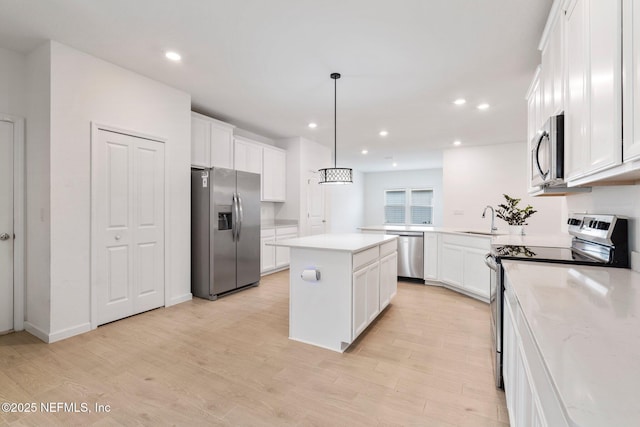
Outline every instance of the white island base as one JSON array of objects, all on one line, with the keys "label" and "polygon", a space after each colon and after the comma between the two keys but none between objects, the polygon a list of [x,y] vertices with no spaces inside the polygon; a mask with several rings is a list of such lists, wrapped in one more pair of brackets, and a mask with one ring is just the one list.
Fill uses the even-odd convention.
[{"label": "white island base", "polygon": [[[355,234],[326,234],[285,240],[274,245],[290,247],[290,278],[289,333],[290,339],[343,353],[358,336],[387,306],[397,291],[397,236]],[[319,271],[319,280],[313,274],[306,279],[302,277],[304,270]]]}]

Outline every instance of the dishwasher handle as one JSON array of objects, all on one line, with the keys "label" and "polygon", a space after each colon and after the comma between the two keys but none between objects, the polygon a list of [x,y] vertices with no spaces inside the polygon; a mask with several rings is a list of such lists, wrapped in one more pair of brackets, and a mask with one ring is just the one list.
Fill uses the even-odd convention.
[{"label": "dishwasher handle", "polygon": [[421,232],[403,231],[385,231],[385,234],[390,235],[392,235],[404,237],[417,237],[422,238],[425,234]]}]

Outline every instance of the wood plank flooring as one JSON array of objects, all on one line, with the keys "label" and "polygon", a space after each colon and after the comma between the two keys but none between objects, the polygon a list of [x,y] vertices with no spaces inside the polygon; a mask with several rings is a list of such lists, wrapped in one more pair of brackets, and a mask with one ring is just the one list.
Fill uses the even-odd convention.
[{"label": "wood plank flooring", "polygon": [[[402,282],[392,304],[343,355],[288,339],[288,270],[264,277],[260,286],[210,302],[202,299],[152,311],[103,326],[94,331],[53,344],[44,344],[24,331],[0,337],[0,402],[63,402],[87,405],[91,412],[23,413],[0,412],[0,425],[93,425],[97,426],[118,425],[325,426],[508,426],[504,394],[493,386],[488,305],[445,289]],[[95,412],[95,404],[110,405],[110,412]]]}]

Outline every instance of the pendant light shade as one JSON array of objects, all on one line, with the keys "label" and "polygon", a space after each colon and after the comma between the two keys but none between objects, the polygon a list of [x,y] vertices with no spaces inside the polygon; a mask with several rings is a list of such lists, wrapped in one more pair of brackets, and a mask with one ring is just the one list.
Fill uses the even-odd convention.
[{"label": "pendant light shade", "polygon": [[319,182],[321,184],[349,184],[353,183],[352,174],[352,168],[338,168],[337,165],[337,80],[342,76],[338,73],[333,73],[329,76],[334,80],[334,168],[324,168],[319,170],[320,177]]}]

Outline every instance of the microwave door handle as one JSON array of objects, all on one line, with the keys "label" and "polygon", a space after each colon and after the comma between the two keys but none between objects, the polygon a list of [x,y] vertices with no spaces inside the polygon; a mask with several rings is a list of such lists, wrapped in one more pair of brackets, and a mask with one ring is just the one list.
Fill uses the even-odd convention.
[{"label": "microwave door handle", "polygon": [[548,136],[547,132],[543,132],[539,138],[536,145],[535,152],[535,159],[536,167],[540,175],[543,179],[543,180],[546,179],[549,174],[549,171],[543,172],[540,163],[539,155],[541,144],[544,138]]}]

